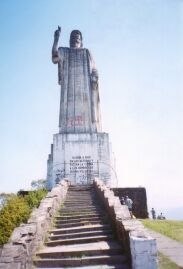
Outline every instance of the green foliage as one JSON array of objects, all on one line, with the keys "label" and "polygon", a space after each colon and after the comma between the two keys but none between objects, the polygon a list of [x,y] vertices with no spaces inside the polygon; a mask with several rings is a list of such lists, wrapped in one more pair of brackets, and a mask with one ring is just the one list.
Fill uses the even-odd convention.
[{"label": "green foliage", "polygon": [[6,243],[14,228],[20,225],[20,223],[27,221],[29,215],[31,210],[27,203],[25,202],[24,198],[23,198],[15,195],[7,199],[6,203],[0,212],[0,244],[2,244]]},{"label": "green foliage", "polygon": [[38,207],[40,203],[41,200],[46,196],[47,192],[45,189],[38,189],[37,191],[33,191],[29,192],[29,194],[25,196],[25,200],[31,209],[35,207]]},{"label": "green foliage", "polygon": [[0,212],[0,245],[1,245],[7,242],[13,230],[17,227],[22,223],[26,223],[33,208],[39,206],[40,202],[46,195],[47,191],[43,189],[38,189],[40,190],[28,192],[28,195],[24,196],[24,197],[17,195],[12,195],[8,197],[6,197],[6,199],[2,208]]},{"label": "green foliage", "polygon": [[0,209],[4,206],[8,198],[9,198],[15,194],[9,193],[0,193]]},{"label": "green foliage", "polygon": [[144,219],[146,220],[142,220],[142,222],[146,227],[151,229],[162,234],[180,242],[183,243],[183,221],[164,220],[154,220]]}]

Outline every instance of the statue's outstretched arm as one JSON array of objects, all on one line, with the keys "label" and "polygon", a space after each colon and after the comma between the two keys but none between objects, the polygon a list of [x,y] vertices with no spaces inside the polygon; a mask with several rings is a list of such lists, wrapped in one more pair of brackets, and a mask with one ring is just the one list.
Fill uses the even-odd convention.
[{"label": "statue's outstretched arm", "polygon": [[56,64],[57,63],[58,63],[60,59],[59,58],[58,47],[58,43],[61,31],[61,27],[59,25],[58,28],[54,33],[54,40],[52,50],[52,62]]}]

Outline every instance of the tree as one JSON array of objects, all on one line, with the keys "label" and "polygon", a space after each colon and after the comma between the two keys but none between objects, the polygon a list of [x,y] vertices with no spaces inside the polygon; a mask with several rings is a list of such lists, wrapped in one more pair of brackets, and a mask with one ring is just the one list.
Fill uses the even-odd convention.
[{"label": "tree", "polygon": [[31,183],[31,187],[34,189],[45,189],[46,187],[46,180],[44,179],[39,179],[37,180],[33,180]]},{"label": "tree", "polygon": [[0,209],[4,206],[8,198],[12,197],[14,194],[12,193],[0,193]]},{"label": "tree", "polygon": [[20,225],[20,223],[25,222],[26,222],[30,214],[31,210],[31,209],[28,204],[24,199],[23,197],[19,197],[14,194],[10,197],[8,197],[6,202],[0,212],[0,245],[6,243],[14,228]]}]

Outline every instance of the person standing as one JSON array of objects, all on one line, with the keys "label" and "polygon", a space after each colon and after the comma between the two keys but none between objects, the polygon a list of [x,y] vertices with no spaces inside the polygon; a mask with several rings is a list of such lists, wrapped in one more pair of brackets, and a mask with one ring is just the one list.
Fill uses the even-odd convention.
[{"label": "person standing", "polygon": [[130,199],[127,195],[125,198],[125,203],[128,207],[130,214],[131,218],[133,218],[132,210],[132,206],[133,202],[132,199]]},{"label": "person standing", "polygon": [[154,208],[151,209],[152,219],[156,219],[156,213]]},{"label": "person standing", "polygon": [[121,197],[120,201],[122,205],[126,205],[125,202],[125,201],[124,197]]}]

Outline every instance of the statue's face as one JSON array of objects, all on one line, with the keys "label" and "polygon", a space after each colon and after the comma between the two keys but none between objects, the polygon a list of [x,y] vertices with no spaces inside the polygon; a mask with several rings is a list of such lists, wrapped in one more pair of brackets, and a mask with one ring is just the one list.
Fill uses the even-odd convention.
[{"label": "statue's face", "polygon": [[82,43],[81,35],[78,33],[73,33],[71,36],[71,47],[74,48],[80,48]]}]

